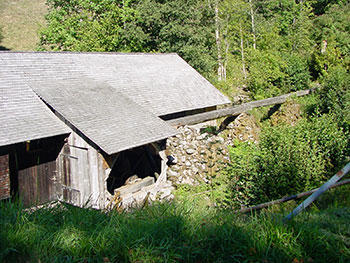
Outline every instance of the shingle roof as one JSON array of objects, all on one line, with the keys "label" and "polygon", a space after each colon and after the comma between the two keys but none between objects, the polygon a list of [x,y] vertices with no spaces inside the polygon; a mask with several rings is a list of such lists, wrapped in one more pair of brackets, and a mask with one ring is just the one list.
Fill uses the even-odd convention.
[{"label": "shingle roof", "polygon": [[106,154],[111,154],[160,140],[176,134],[176,130],[167,124],[159,118],[141,107],[122,94],[116,91],[107,84],[96,83],[86,78],[82,84],[81,79],[71,79],[63,81],[61,80],[44,85],[32,82],[31,86],[44,100],[58,112],[71,124],[102,149]]},{"label": "shingle roof", "polygon": [[85,73],[90,75],[97,79],[105,81],[120,92],[132,99],[138,104],[151,111],[158,116],[184,111],[209,107],[229,103],[231,102],[209,82],[176,54],[117,54],[103,53],[93,54],[85,53],[74,56],[74,62],[80,65],[85,65],[83,69]]},{"label": "shingle roof", "polygon": [[[2,80],[13,93],[14,89],[7,79],[15,79],[22,87],[26,86],[29,93],[28,85],[47,103],[75,128],[80,131],[103,150],[109,154],[159,140],[173,135],[176,131],[156,116],[188,110],[197,109],[226,103],[230,101],[218,91],[198,73],[175,54],[134,54],[102,53],[80,53],[0,52],[0,74],[2,71]],[[0,122],[6,123],[8,118],[0,117]],[[39,102],[38,98],[31,100]],[[16,110],[21,109],[18,104]]]},{"label": "shingle roof", "polygon": [[17,81],[9,81],[8,77],[5,81],[4,75],[0,73],[0,146],[3,146],[17,143],[29,140],[33,140],[68,133],[71,131],[62,123],[34,93],[27,85]]},{"label": "shingle roof", "polygon": [[20,59],[23,66],[23,62],[31,66],[35,66],[38,70],[44,67],[57,70],[56,78],[62,77],[62,69],[65,68],[69,72],[73,73],[77,71],[83,72],[94,80],[106,82],[118,91],[128,97],[135,102],[158,116],[184,111],[203,108],[230,103],[229,99],[221,93],[210,83],[176,54],[113,53],[83,53],[61,52],[28,52],[24,53],[6,53],[11,55],[11,59]]}]

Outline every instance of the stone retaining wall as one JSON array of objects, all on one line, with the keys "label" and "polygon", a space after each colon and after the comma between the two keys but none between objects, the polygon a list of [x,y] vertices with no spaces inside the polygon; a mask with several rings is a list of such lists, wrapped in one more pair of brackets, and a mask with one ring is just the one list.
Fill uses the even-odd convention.
[{"label": "stone retaining wall", "polygon": [[236,120],[229,124],[224,131],[217,133],[217,128],[213,126],[209,126],[205,124],[192,126],[178,127],[179,134],[167,140],[166,154],[174,157],[173,165],[170,165],[167,175],[169,180],[174,184],[185,184],[196,185],[202,182],[209,182],[211,176],[218,173],[229,161],[229,155],[228,146],[233,146],[236,140],[243,141],[249,141],[253,143],[257,142],[258,128],[255,123],[254,118],[250,115],[243,113]]}]

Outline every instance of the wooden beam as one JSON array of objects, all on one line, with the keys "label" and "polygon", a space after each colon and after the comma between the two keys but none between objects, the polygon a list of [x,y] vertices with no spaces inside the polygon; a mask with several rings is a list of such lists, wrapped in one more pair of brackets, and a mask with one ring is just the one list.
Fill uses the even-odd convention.
[{"label": "wooden beam", "polygon": [[129,185],[125,185],[121,187],[114,190],[115,195],[118,191],[120,194],[120,196],[133,193],[138,191],[142,189],[141,188],[148,186],[155,183],[155,181],[154,177],[147,177],[137,182]]},{"label": "wooden beam", "polygon": [[[253,212],[251,211],[257,210],[271,206],[277,204],[283,203],[291,200],[303,198],[302,197],[308,196],[319,190],[319,188],[317,188],[312,190],[294,195],[289,196],[281,198],[282,199],[275,200],[265,203],[250,207],[240,209],[234,212],[244,213]],[[350,179],[349,179],[338,182],[330,187],[331,188],[335,188],[350,183]]]},{"label": "wooden beam", "polygon": [[177,126],[190,125],[200,123],[211,120],[221,118],[221,117],[232,116],[238,115],[244,112],[246,112],[254,108],[272,105],[284,103],[288,98],[294,96],[298,97],[307,95],[312,93],[313,89],[307,89],[309,90],[304,90],[286,94],[279,96],[266,99],[262,100],[254,101],[235,106],[203,113],[198,114],[170,120],[166,122],[173,126]]}]

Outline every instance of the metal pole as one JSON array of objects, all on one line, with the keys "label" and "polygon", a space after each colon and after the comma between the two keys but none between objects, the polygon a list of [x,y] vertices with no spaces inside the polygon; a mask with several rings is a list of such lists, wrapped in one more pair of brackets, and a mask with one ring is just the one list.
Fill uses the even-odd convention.
[{"label": "metal pole", "polygon": [[349,163],[324,184],[314,193],[303,202],[288,215],[284,220],[284,221],[289,220],[298,214],[307,207],[313,202],[322,194],[327,190],[339,180],[347,173],[350,171],[350,163]]}]

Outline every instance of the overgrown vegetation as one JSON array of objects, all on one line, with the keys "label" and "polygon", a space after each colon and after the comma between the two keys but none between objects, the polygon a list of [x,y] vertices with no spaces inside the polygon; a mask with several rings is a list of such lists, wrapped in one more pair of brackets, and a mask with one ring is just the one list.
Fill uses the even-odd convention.
[{"label": "overgrown vegetation", "polygon": [[62,1],[58,0],[48,0],[49,12],[46,18],[48,24],[40,33],[40,48],[51,50],[149,52],[176,52],[199,71],[212,80],[225,92],[230,96],[239,89],[247,90],[256,99],[270,97],[278,94],[307,88],[311,81],[319,81],[331,71],[332,67],[341,65],[345,70],[349,70],[349,22],[347,18],[350,6],[349,1],[317,1],[271,0],[267,1],[245,0],[193,0],[189,1],[167,0],[149,0],[145,1],[133,0],[124,1],[110,0],[99,1],[81,0]]},{"label": "overgrown vegetation", "polygon": [[255,204],[310,190],[318,187],[323,183],[334,173],[349,161],[350,154],[349,147],[350,143],[349,130],[350,117],[349,112],[349,76],[346,69],[339,67],[334,67],[324,78],[324,83],[314,95],[304,100],[304,109],[303,118],[294,125],[287,125],[283,121],[275,125],[270,121],[265,121],[260,137],[260,141],[258,145],[242,143],[231,149],[231,163],[226,170],[226,174],[230,179],[230,186],[229,205],[236,207]]},{"label": "overgrown vegetation", "polygon": [[285,196],[302,192],[318,187],[328,179],[330,175],[340,169],[346,159],[349,133],[343,131],[334,120],[335,116],[331,114],[301,120],[294,126],[288,126],[281,124],[274,126],[268,126],[264,128],[260,137],[260,141],[258,145],[249,145],[246,143],[242,143],[231,149],[231,163],[227,170],[228,175],[231,179],[232,204],[237,207],[244,205],[250,205],[265,202]]},{"label": "overgrown vegetation", "polygon": [[323,113],[330,113],[334,114],[334,120],[338,123],[343,127],[345,131],[349,131],[350,125],[350,76],[348,71],[341,66],[337,66],[331,70],[329,74],[325,79],[324,84],[320,92],[320,107]]},{"label": "overgrown vegetation", "polygon": [[93,209],[83,209],[61,204],[52,208],[42,208],[33,212],[25,211],[16,203],[0,203],[0,262],[146,262],[347,262],[350,258],[349,242],[350,232],[349,224],[350,212],[348,208],[339,208],[325,211],[321,213],[309,213],[301,216],[292,223],[283,224],[280,217],[264,213],[259,215],[243,216],[224,211],[195,209],[191,204],[156,205],[143,210],[125,214],[111,213],[107,214]]}]

